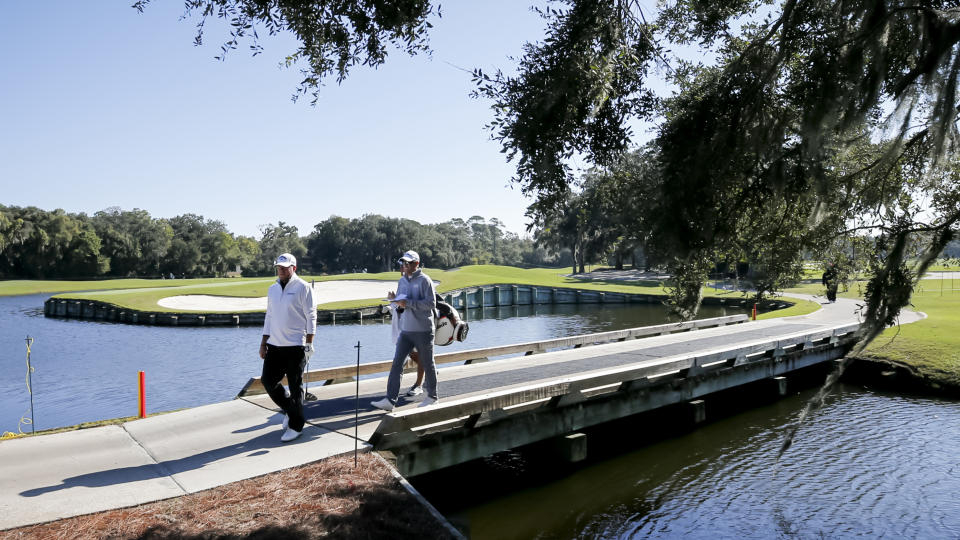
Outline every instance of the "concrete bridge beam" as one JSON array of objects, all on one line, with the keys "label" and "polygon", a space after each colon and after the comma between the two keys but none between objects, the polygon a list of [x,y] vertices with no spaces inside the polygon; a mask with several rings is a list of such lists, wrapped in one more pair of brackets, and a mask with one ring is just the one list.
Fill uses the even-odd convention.
[{"label": "concrete bridge beam", "polygon": [[[529,389],[529,401],[518,407],[516,397],[504,396],[501,408],[491,410],[489,401],[482,411],[465,416],[461,407],[451,406],[451,418],[446,422],[436,423],[434,418],[441,410],[406,413],[390,422],[385,418],[371,442],[376,450],[389,450],[396,456],[398,469],[406,476],[414,476],[506,450],[567,435],[595,425],[672,405],[687,403],[694,423],[706,420],[705,403],[702,397],[750,383],[780,377],[774,384],[779,389],[783,375],[792,371],[842,357],[855,340],[849,337],[835,346],[827,344],[814,349],[777,349],[781,354],[772,351],[743,365],[730,365],[726,362],[716,362],[696,374],[680,376],[688,370],[640,377],[618,383],[607,383],[601,387],[594,385],[605,380],[598,377],[574,384],[567,383],[562,393],[550,397],[550,390]],[[416,427],[417,414],[430,415],[431,425],[425,429]]]}]

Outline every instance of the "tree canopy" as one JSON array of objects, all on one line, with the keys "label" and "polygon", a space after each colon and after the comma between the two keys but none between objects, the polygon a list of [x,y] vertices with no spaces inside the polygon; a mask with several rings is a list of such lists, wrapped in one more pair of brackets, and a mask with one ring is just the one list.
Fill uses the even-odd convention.
[{"label": "tree canopy", "polygon": [[[903,294],[952,238],[960,220],[960,188],[954,156],[960,68],[960,7],[948,0],[766,0],[666,1],[648,9],[635,0],[556,0],[540,10],[547,28],[544,40],[526,44],[515,75],[474,71],[477,97],[491,100],[493,117],[488,127],[516,168],[515,182],[534,199],[529,217],[544,228],[541,242],[587,252],[593,242],[644,241],[676,276],[675,302],[688,317],[695,313],[706,272],[719,261],[750,259],[764,267],[759,293],[777,289],[796,273],[803,252],[839,258],[851,248],[844,241],[861,233],[875,263],[868,308],[871,336],[892,320],[910,297]],[[428,32],[440,11],[429,2],[409,0],[347,1],[187,0],[186,14],[199,14],[198,39],[209,16],[228,20],[232,29],[224,53],[248,38],[258,54],[257,29],[293,32],[302,45],[288,60],[307,64],[300,93],[316,88],[329,75],[341,81],[355,64],[378,65],[386,59],[388,45],[411,54],[428,51]],[[629,122],[639,119],[658,125],[645,175],[620,175],[617,166],[636,143]],[[622,216],[638,190],[650,199],[642,207],[654,217],[618,227],[592,222],[584,200]],[[570,159],[582,159],[603,177],[578,179]],[[655,77],[673,85],[669,94],[653,92]]]},{"label": "tree canopy", "polygon": [[[759,287],[775,290],[797,271],[797,261],[806,250],[828,255],[838,241],[860,231],[876,239],[871,248],[875,265],[868,310],[871,335],[893,320],[910,296],[903,294],[951,238],[960,219],[960,201],[954,154],[956,141],[957,79],[960,68],[960,11],[953,2],[794,0],[773,4],[765,1],[667,2],[647,14],[638,2],[623,0],[571,0],[544,13],[549,28],[546,40],[528,46],[515,76],[475,74],[479,94],[493,100],[491,132],[517,164],[516,182],[538,197],[532,211],[548,216],[561,206],[576,178],[560,163],[576,153],[601,170],[612,167],[625,147],[629,116],[657,122],[655,166],[661,182],[654,206],[657,219],[648,225],[652,247],[665,257],[677,279],[676,302],[692,315],[707,271],[718,258],[746,257],[764,266],[769,279]],[[677,89],[670,95],[650,97],[650,76],[662,76]],[[700,59],[669,52],[692,47],[707,51]],[[914,254],[921,255],[918,266],[907,267]]]},{"label": "tree canopy", "polygon": [[231,233],[223,222],[194,214],[185,214],[165,219],[152,217],[143,209],[127,211],[112,206],[91,216],[35,208],[0,205],[0,278],[40,278],[149,277],[169,276],[180,277],[223,276],[240,269],[245,276],[274,274],[273,259],[284,251],[296,255],[301,272],[330,273],[397,270],[396,258],[408,249],[418,250],[425,265],[445,269],[467,264],[548,265],[566,261],[563,249],[552,252],[536,248],[532,241],[505,230],[499,219],[473,216],[466,220],[456,218],[440,224],[421,224],[415,221],[370,214],[356,220],[333,216],[316,224],[312,233],[302,237],[296,226],[283,222],[261,225],[259,239]]}]

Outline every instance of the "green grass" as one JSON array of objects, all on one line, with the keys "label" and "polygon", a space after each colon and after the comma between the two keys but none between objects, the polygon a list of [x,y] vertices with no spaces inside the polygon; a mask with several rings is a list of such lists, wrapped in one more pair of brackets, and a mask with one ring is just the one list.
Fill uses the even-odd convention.
[{"label": "green grass", "polygon": [[889,328],[869,346],[866,352],[867,357],[889,360],[909,365],[915,368],[922,374],[947,384],[960,385],[960,290],[948,291],[950,280],[944,280],[946,286],[942,294],[938,287],[940,280],[924,280],[924,289],[913,295],[912,302],[916,309],[929,315],[926,319],[897,328]]},{"label": "green grass", "polygon": [[[453,290],[483,285],[504,284],[531,285],[541,287],[574,288],[612,292],[662,295],[666,293],[659,281],[640,281],[594,280],[566,276],[569,272],[569,268],[532,268],[526,269],[508,266],[488,265],[472,265],[447,271],[426,269],[425,271],[433,280],[438,281],[437,292],[441,294]],[[371,300],[355,300],[330,303],[324,306],[329,309],[345,309],[371,305]],[[366,279],[389,279],[395,282],[400,275],[396,271],[382,274],[373,274],[374,278],[367,277]],[[362,274],[362,276],[371,276],[371,274]]]},{"label": "green grass", "polygon": [[953,271],[955,272],[960,271],[960,264],[958,264],[959,259],[953,259],[949,261],[945,264],[943,259],[937,259],[928,269],[928,271]]},{"label": "green grass", "polygon": [[[61,294],[57,298],[65,298],[97,300],[128,308],[146,311],[169,312],[181,311],[160,307],[156,301],[166,297],[187,294],[239,297],[263,297],[274,278],[251,278],[246,279],[192,280],[127,280],[126,289],[118,284],[105,291]],[[588,280],[564,276],[569,269],[543,268],[524,269],[513,267],[486,265],[475,265],[447,271],[426,269],[426,273],[440,284],[437,288],[439,293],[471,286],[498,284],[514,284],[550,287],[564,287],[617,292],[657,294],[666,294],[659,282],[625,282],[602,280]],[[347,280],[382,280],[391,284],[395,283],[399,277],[399,272],[390,272],[334,275],[318,277],[312,276],[301,276],[306,280],[328,281]],[[380,302],[379,297],[321,304],[322,309],[347,309],[373,305]],[[90,289],[92,284],[102,283],[115,284],[111,282],[80,282],[85,289]]]},{"label": "green grass", "polygon": [[[86,422],[74,425],[40,430],[33,432],[27,431],[22,433],[6,432],[2,434],[8,439],[14,438],[38,436],[79,430],[110,425],[117,425],[139,419],[139,415],[123,417]],[[168,411],[163,411],[152,413],[148,413],[146,417],[152,417],[182,410],[185,410],[181,408]],[[22,428],[29,430],[29,425]]]},{"label": "green grass", "polygon": [[[69,283],[82,290],[101,289],[95,292],[75,292],[57,295],[58,298],[97,300],[122,307],[144,311],[169,312],[183,311],[161,307],[157,303],[161,298],[187,294],[238,297],[263,297],[274,278],[174,280],[118,280],[98,282],[21,282],[31,284],[30,293],[44,287],[56,290],[68,290]],[[504,284],[531,285],[541,287],[571,288],[639,294],[665,295],[664,283],[657,281],[624,281],[600,279],[587,279],[568,275],[568,268],[521,268],[492,265],[473,265],[447,271],[427,269],[426,273],[439,283],[437,289],[441,294],[452,290],[481,285]],[[328,281],[347,280],[380,280],[393,284],[399,278],[399,272],[392,272],[331,275],[327,276],[301,276],[306,280]],[[320,304],[322,309],[350,309],[374,305],[381,302],[380,298],[370,298]],[[817,309],[816,303],[798,302],[796,306],[770,314],[763,314],[760,318],[806,314]],[[704,292],[706,296],[739,296],[740,293],[706,288]]]},{"label": "green grass", "polygon": [[758,314],[757,319],[761,320],[785,317],[805,315],[821,309],[821,306],[815,302],[794,298],[784,297],[783,300],[793,303],[790,307],[760,314]]},{"label": "green grass", "polygon": [[0,281],[0,296],[7,296],[54,293],[60,293],[72,291],[96,291],[122,289],[170,287],[176,287],[187,283],[196,284],[200,283],[237,282],[237,278],[210,278],[189,280],[131,279],[70,281],[42,280],[18,280]]},{"label": "green grass", "polygon": [[175,286],[167,286],[143,287],[92,292],[78,292],[56,295],[56,298],[93,300],[105,302],[121,307],[144,311],[167,312],[180,312],[185,310],[180,310],[165,308],[157,304],[160,299],[180,295],[210,295],[234,297],[264,297],[274,278],[263,278],[204,280],[173,280],[180,283]]},{"label": "green grass", "polygon": [[[950,280],[923,279],[912,298],[913,309],[926,313],[929,317],[917,322],[887,329],[871,343],[865,352],[865,356],[875,359],[901,363],[908,365],[936,381],[960,386],[960,279]],[[862,299],[862,292],[865,282],[852,283],[848,290],[837,295],[848,298]],[[806,284],[788,291],[809,294],[824,294],[824,286],[817,284]]]}]

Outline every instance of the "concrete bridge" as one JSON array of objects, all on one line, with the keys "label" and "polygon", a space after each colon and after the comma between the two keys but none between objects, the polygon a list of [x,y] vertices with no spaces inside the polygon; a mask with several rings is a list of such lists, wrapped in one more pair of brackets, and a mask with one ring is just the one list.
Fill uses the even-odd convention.
[{"label": "concrete bridge", "polygon": [[[510,355],[518,356],[446,367],[440,370],[441,404],[419,410],[414,399],[387,415],[368,404],[383,395],[385,379],[368,375],[386,368],[388,361],[361,365],[361,381],[309,387],[318,399],[307,404],[308,424],[301,439],[289,444],[279,443],[281,416],[255,379],[247,383],[238,399],[111,426],[0,442],[0,529],[177,496],[360,449],[392,452],[398,469],[405,475],[416,475],[502,450],[543,440],[556,440],[572,460],[583,455],[585,441],[578,429],[675,403],[688,404],[692,420],[710,415],[699,399],[712,392],[767,380],[771,392],[785,392],[792,371],[841,357],[855,340],[857,302],[842,299],[810,315],[747,323],[743,316],[515,345],[439,356],[440,361],[459,362]],[[310,372],[309,380],[337,380],[356,373],[356,366]],[[901,322],[912,322],[923,315],[908,312]],[[411,373],[404,378],[404,387],[413,382]]]},{"label": "concrete bridge", "polygon": [[[857,322],[846,320],[820,322],[778,319],[750,323],[744,314],[703,320],[439,355],[438,363],[469,362],[440,371],[441,404],[417,409],[418,397],[386,416],[369,408],[369,400],[383,393],[383,378],[363,380],[358,384],[334,384],[311,389],[319,399],[307,406],[313,422],[333,430],[355,429],[360,439],[369,442],[374,450],[391,452],[402,475],[413,476],[532,443],[549,441],[573,460],[584,458],[588,442],[578,430],[670,405],[687,404],[692,422],[702,420],[708,414],[702,396],[767,379],[771,393],[786,394],[790,372],[842,357],[856,341]],[[307,380],[332,382],[358,372],[356,366],[309,372]],[[270,407],[270,402],[255,377],[244,387],[239,397]],[[389,369],[389,361],[360,365],[361,376]],[[358,427],[354,426],[353,403],[357,387],[362,398]],[[522,355],[490,362],[472,362],[506,354]]]}]

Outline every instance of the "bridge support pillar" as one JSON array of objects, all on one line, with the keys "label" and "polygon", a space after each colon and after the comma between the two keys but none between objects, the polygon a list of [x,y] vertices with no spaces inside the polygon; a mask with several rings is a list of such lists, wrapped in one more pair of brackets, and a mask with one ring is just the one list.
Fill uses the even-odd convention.
[{"label": "bridge support pillar", "polygon": [[551,440],[550,446],[552,454],[557,458],[568,463],[574,463],[585,460],[587,456],[587,436],[583,433],[574,433],[562,437],[558,437]]},{"label": "bridge support pillar", "polygon": [[696,425],[706,421],[706,404],[704,400],[699,399],[688,402],[687,406],[689,411],[691,424]]},{"label": "bridge support pillar", "polygon": [[776,396],[782,397],[786,396],[788,390],[787,377],[779,376],[772,379],[773,384],[773,388]]}]

